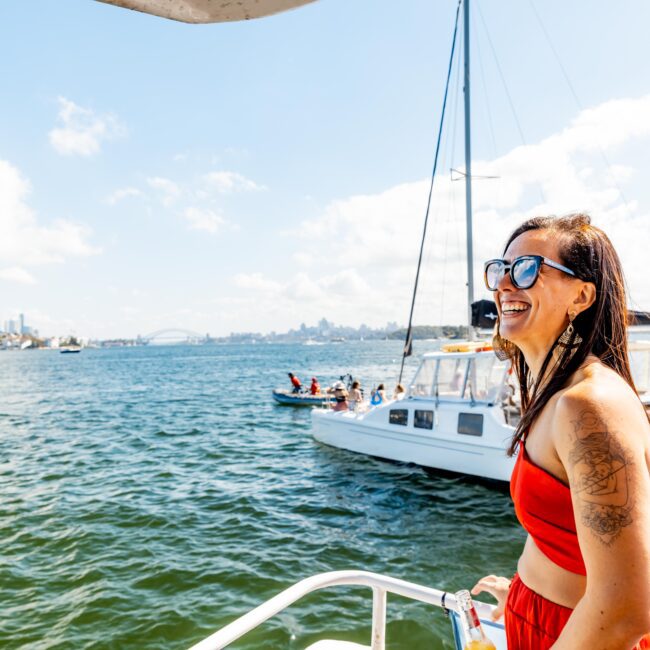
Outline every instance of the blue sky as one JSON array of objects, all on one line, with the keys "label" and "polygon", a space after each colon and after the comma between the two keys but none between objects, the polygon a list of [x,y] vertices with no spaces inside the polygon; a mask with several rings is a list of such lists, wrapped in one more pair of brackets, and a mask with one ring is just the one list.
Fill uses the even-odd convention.
[{"label": "blue sky", "polygon": [[[322,0],[294,11],[246,23],[187,25],[120,9],[90,0],[23,0],[0,8],[0,78],[5,84],[0,119],[0,323],[21,313],[43,333],[99,337],[132,336],[174,326],[219,335],[242,330],[279,331],[324,317],[339,323],[378,325],[407,318],[456,5],[453,0]],[[475,183],[476,263],[497,253],[512,226],[531,214],[586,210],[610,233],[623,259],[634,307],[650,309],[650,292],[642,257],[650,223],[649,159],[645,152],[650,140],[650,42],[646,34],[650,10],[647,2],[474,0],[472,5],[474,173],[500,177]],[[461,96],[454,85],[432,213],[432,226],[416,320],[420,323],[461,322],[464,317],[463,183],[449,181],[449,168],[462,168]],[[536,18],[536,9],[578,97],[576,101]],[[502,73],[525,140],[524,146],[500,77]]]}]

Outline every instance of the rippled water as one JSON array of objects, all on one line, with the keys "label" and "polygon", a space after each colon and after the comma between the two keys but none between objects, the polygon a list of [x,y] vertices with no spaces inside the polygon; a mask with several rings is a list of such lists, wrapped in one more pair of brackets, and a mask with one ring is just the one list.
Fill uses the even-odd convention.
[{"label": "rippled water", "polygon": [[[79,356],[37,351],[0,352],[0,595],[4,611],[0,617],[0,647],[14,648],[185,648],[301,578],[323,571],[362,568],[445,589],[465,588],[487,572],[512,573],[523,540],[506,493],[461,479],[436,476],[417,467],[385,462],[322,446],[311,439],[309,410],[273,405],[269,393],[292,369],[305,379],[316,373],[324,384],[349,370],[367,380],[395,383],[401,344],[395,341],[318,346],[283,345],[183,346],[83,351]],[[244,649],[300,649],[329,631],[331,636],[368,643],[372,601],[364,588],[336,588],[309,596],[232,646]],[[389,596],[388,647],[392,650],[451,648],[448,624],[440,610]]]}]

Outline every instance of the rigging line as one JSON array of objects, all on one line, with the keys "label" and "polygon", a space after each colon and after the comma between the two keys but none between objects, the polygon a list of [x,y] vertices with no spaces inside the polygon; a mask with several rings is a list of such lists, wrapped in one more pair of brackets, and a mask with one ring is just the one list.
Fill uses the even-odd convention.
[{"label": "rigging line", "polygon": [[452,224],[457,221],[451,218],[455,213],[454,189],[450,186],[449,190],[449,199],[447,202],[447,207],[444,232],[444,245],[442,281],[440,283],[440,307],[439,326],[442,327],[445,310],[445,289],[447,285],[448,256],[450,232],[452,228]]},{"label": "rigging line", "polygon": [[497,153],[496,140],[493,125],[492,114],[490,109],[489,96],[487,92],[487,87],[486,83],[482,57],[480,47],[480,39],[477,37],[479,32],[476,26],[475,14],[472,12],[471,16],[473,27],[477,36],[474,41],[476,45],[478,56],[479,66],[481,74],[481,83],[485,99],[485,103],[488,120],[488,124],[490,132],[493,150],[493,157],[497,159]]},{"label": "rigging line", "polygon": [[[453,108],[449,113],[449,117],[452,121],[453,129],[448,127],[444,131],[443,140],[441,144],[438,166],[443,169],[445,168],[449,159],[453,157],[458,111],[457,113],[459,91],[460,87],[458,81],[460,77],[460,71],[461,67],[456,56],[452,65],[456,66],[456,86],[451,80],[449,102],[455,101]],[[431,262],[431,258],[435,251],[435,246],[425,245],[425,257],[423,261],[423,269],[420,284],[420,293],[427,288],[423,285],[429,284],[430,278],[434,275],[429,270],[433,268]],[[440,224],[441,216],[441,201],[437,200],[432,206],[433,212],[430,228],[433,232],[438,232],[438,226],[445,224]],[[414,320],[416,315],[414,308]],[[456,88],[456,92],[454,95],[454,88]]]},{"label": "rigging line", "polygon": [[[454,231],[456,238],[456,243],[459,249],[458,220],[451,221],[450,215],[456,215],[456,189],[452,186],[450,181],[448,188],[448,195],[447,210],[445,226],[445,245],[443,261],[443,279],[441,287],[439,323],[442,329],[445,310],[445,301],[446,297],[445,292],[447,272],[449,263],[448,252],[448,245],[451,227],[455,224]],[[456,152],[458,117],[458,106],[459,100],[462,94],[462,85],[460,81],[460,74],[462,66],[457,58],[454,102],[452,135],[451,160],[452,165]]]},{"label": "rigging line", "polygon": [[[481,21],[491,50],[495,61],[500,78],[504,88],[509,105],[515,121],[516,126],[523,144],[527,147],[527,143],[512,100],[499,60],[482,12],[480,7],[480,3],[476,3]],[[542,187],[539,186],[540,195],[543,203],[546,203],[546,198]]]},{"label": "rigging line", "polygon": [[[459,99],[462,95],[462,85],[460,81],[462,66],[459,56],[454,61],[455,68],[454,79],[451,83],[451,101],[454,103],[450,113],[451,125],[446,131],[445,140],[445,150],[448,156],[440,163],[446,168],[448,164],[453,166],[457,151],[457,133],[459,121],[458,117],[459,113],[458,109]],[[437,282],[435,286],[440,286],[441,290],[438,302],[439,308],[438,319],[440,327],[442,326],[445,310],[445,291],[447,270],[449,265],[448,254],[448,245],[451,203],[450,198],[453,202],[453,188],[448,187],[446,195],[446,209],[443,226],[445,234],[444,239],[445,243],[442,260],[442,282]],[[461,45],[463,37],[461,32]],[[447,146],[450,140],[451,146]]]},{"label": "rigging line", "polygon": [[[455,72],[455,81],[450,82],[451,95],[450,100],[454,103],[450,115],[451,122],[450,127],[445,130],[445,140],[443,148],[444,155],[440,163],[441,167],[445,168],[448,164],[452,164],[456,153],[456,149],[458,120],[458,102],[461,95],[460,72],[462,68],[458,57],[454,58]],[[450,219],[450,202],[447,200],[442,202],[446,205],[444,220],[442,225],[445,233],[444,240],[445,242],[442,260],[442,282],[437,284],[434,280],[434,286],[441,286],[441,291],[440,300],[435,301],[439,304],[439,319],[441,325],[445,310],[445,290],[448,261],[448,248],[447,244],[449,235]],[[425,268],[431,269],[433,267],[427,263]],[[452,196],[448,190],[447,197]]]},{"label": "rigging line", "polygon": [[413,293],[410,311],[409,320],[405,341],[398,383],[401,383],[403,372],[405,359],[412,351],[412,343],[411,339],[412,321],[415,302],[426,234],[432,194],[434,182],[437,166],[444,120],[449,87],[449,83],[452,71],[458,28],[458,21],[460,10],[462,0],[458,0],[453,37],[442,108],[433,166],[425,216],[422,239],[420,249]]},{"label": "rigging line", "polygon": [[[580,111],[584,110],[583,106],[568,75],[560,57],[540,16],[534,4],[533,0],[529,0],[529,3],[538,23],[553,54],[578,108]],[[612,179],[624,202],[627,203],[626,197],[618,183],[609,160],[604,151],[597,142],[596,144],[606,166],[611,175]]]},{"label": "rigging line", "polygon": [[451,158],[452,158],[451,162],[452,166],[457,153],[456,149],[457,137],[457,130],[459,121],[458,117],[459,113],[458,108],[459,100],[462,95],[462,86],[460,82],[461,65],[459,61],[456,67],[455,91],[453,99],[454,103],[452,114],[452,134],[451,138],[452,142]]}]

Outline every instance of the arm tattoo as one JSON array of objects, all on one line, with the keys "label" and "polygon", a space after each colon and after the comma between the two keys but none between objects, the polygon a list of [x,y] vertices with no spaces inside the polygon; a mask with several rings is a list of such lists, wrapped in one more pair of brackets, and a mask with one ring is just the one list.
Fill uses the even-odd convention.
[{"label": "arm tattoo", "polygon": [[572,466],[574,490],[580,502],[582,523],[590,529],[602,543],[608,546],[618,537],[624,527],[632,523],[633,504],[628,483],[628,469],[632,463],[631,453],[610,435],[604,422],[593,411],[585,410],[580,415],[578,419],[573,421],[575,437],[574,445],[569,455],[569,460]]}]

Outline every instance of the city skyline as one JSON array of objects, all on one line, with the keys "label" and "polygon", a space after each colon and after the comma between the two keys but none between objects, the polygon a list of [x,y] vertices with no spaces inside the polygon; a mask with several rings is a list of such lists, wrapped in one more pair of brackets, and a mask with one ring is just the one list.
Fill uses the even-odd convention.
[{"label": "city skyline", "polygon": [[[31,326],[51,336],[132,337],[172,326],[220,336],[239,331],[283,331],[323,317],[351,326],[407,322],[456,5],[415,0],[399,7],[387,0],[324,0],[261,21],[192,27],[86,0],[56,5],[29,0],[4,6],[0,30],[6,54],[0,64],[8,94],[0,109],[0,324],[25,313]],[[481,261],[499,254],[510,229],[528,215],[585,211],[610,234],[627,272],[631,309],[650,310],[650,295],[639,241],[650,225],[650,190],[645,182],[650,165],[644,150],[650,137],[650,84],[644,69],[650,47],[643,31],[650,6],[638,0],[616,6],[603,2],[549,0],[538,8],[509,0],[496,6],[477,1],[472,4],[475,274],[476,299],[489,297],[481,282]],[[462,97],[455,82],[433,201],[415,324],[463,323],[465,318],[464,193],[462,147]]]}]

